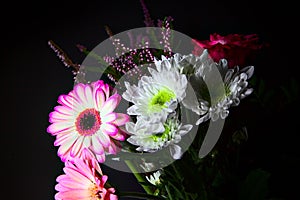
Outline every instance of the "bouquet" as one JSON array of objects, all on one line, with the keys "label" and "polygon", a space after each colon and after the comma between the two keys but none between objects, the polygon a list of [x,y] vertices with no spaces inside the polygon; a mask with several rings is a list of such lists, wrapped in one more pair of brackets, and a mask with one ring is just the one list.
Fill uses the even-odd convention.
[{"label": "bouquet", "polygon": [[[58,149],[57,154],[65,165],[63,174],[57,177],[56,192],[55,199],[94,199],[113,200],[125,197],[145,199],[193,200],[204,199],[245,199],[252,192],[249,186],[254,176],[259,179],[258,187],[264,185],[269,175],[263,170],[253,170],[242,180],[233,173],[238,162],[239,146],[248,139],[247,126],[242,126],[235,130],[226,129],[227,119],[233,107],[242,106],[241,101],[253,92],[250,80],[254,72],[254,66],[250,65],[256,53],[262,46],[256,34],[245,35],[233,34],[223,36],[216,33],[211,34],[210,40],[202,41],[190,37],[173,29],[173,17],[167,17],[156,22],[152,20],[144,2],[140,1],[145,17],[145,27],[128,30],[115,35],[109,27],[104,27],[110,37],[91,50],[81,45],[77,45],[78,49],[87,56],[81,64],[74,63],[54,41],[49,41],[50,46],[66,66],[71,68],[74,75],[74,88],[67,94],[61,94],[57,99],[58,104],[49,115],[48,133],[56,137],[54,144]],[[103,164],[120,171],[133,173],[137,181],[144,188],[145,192],[121,191],[109,180],[109,176],[100,168]],[[265,190],[261,190],[253,199],[262,199],[265,195]]]}]

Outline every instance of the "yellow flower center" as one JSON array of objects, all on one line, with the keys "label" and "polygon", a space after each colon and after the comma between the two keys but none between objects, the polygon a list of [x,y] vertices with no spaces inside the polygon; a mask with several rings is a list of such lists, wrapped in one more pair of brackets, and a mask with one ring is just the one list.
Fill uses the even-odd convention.
[{"label": "yellow flower center", "polygon": [[102,191],[98,189],[100,188],[94,183],[92,183],[92,184],[89,188],[90,200],[103,200],[104,198],[103,194],[102,196]]}]

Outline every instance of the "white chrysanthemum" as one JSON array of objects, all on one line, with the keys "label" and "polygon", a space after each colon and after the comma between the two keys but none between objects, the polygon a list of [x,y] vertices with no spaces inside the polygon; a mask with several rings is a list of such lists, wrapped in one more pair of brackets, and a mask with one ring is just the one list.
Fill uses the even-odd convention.
[{"label": "white chrysanthemum", "polygon": [[138,147],[135,149],[138,151],[151,152],[155,152],[163,148],[169,147],[171,155],[174,159],[179,159],[182,154],[181,147],[176,144],[181,141],[181,137],[187,133],[192,129],[192,125],[188,124],[183,126],[177,119],[172,118],[168,118],[165,123],[159,122],[154,123],[150,123],[142,118],[139,118],[135,124],[132,122],[128,122],[126,125],[126,129],[131,136],[126,140],[130,143]]},{"label": "white chrysanthemum", "polygon": [[177,104],[183,100],[186,95],[187,79],[185,75],[180,73],[175,66],[172,66],[172,62],[163,56],[162,55],[162,60],[159,61],[155,60],[156,70],[152,68],[148,68],[151,76],[143,76],[137,85],[131,85],[127,82],[125,82],[126,90],[123,94],[122,97],[126,100],[134,104],[126,110],[129,115],[135,115],[149,119],[155,119],[159,118],[163,120],[160,121],[165,121],[167,115],[173,112],[177,108]]},{"label": "white chrysanthemum", "polygon": [[155,172],[149,176],[146,176],[146,179],[152,184],[156,186],[160,185],[161,183],[160,178],[161,174],[160,170],[159,170]]},{"label": "white chrysanthemum", "polygon": [[180,73],[185,74],[189,76],[199,73],[203,74],[204,72],[204,70],[209,70],[212,66],[214,63],[214,61],[210,58],[207,50],[205,49],[201,55],[200,56],[196,56],[192,54],[184,55],[178,54],[178,53],[174,55],[174,61],[173,59],[174,64],[172,65],[177,66],[177,67],[180,72]]},{"label": "white chrysanthemum", "polygon": [[[204,100],[202,92],[203,92],[203,87],[206,87],[203,78],[205,78],[205,74],[210,71],[214,64],[215,64],[213,60],[209,57],[207,50],[204,50],[202,55],[198,56],[192,55],[194,54],[183,55],[176,53],[173,57],[169,58],[169,62],[181,73],[179,74],[185,74],[188,80],[191,85],[187,87],[186,92],[186,96],[182,102],[185,107],[192,110],[199,115],[202,115],[206,113],[208,108],[207,106],[208,102]],[[202,77],[200,78],[197,77]]]},{"label": "white chrysanthemum", "polygon": [[[219,118],[224,119],[228,116],[230,107],[239,105],[240,100],[251,94],[253,90],[252,88],[248,88],[248,80],[253,74],[254,70],[254,66],[249,66],[239,70],[239,67],[237,66],[233,69],[228,69],[227,62],[225,59],[221,59],[219,63],[216,65],[222,77],[224,84],[225,95],[220,96],[214,105],[209,105],[209,103],[202,104],[201,109],[206,110],[206,114],[203,115],[195,124],[199,124],[209,119],[216,122]],[[203,98],[199,101],[203,103]],[[207,77],[202,78],[206,81],[208,81],[204,79]],[[202,74],[202,77],[206,75]],[[214,92],[213,90],[208,92]]]},{"label": "white chrysanthemum", "polygon": [[[221,59],[219,63],[216,63],[210,58],[206,48],[200,56],[196,56],[192,54],[186,55],[175,54],[172,58],[169,59],[170,63],[177,68],[180,73],[186,74],[188,80],[192,87],[187,87],[186,93],[186,97],[182,102],[184,106],[202,117],[196,122],[197,125],[209,119],[215,121],[220,118],[224,119],[228,116],[230,107],[239,105],[240,100],[252,93],[252,89],[247,88],[248,84],[248,79],[253,75],[254,67],[252,66],[244,68],[241,70],[237,67],[233,69],[228,69],[227,62],[225,59]],[[224,85],[218,86],[215,84],[215,88],[211,89],[213,91],[208,91],[207,86],[208,81],[212,85],[214,85],[213,81],[218,76],[214,68],[216,66],[223,80]],[[210,94],[213,93],[217,99],[214,99],[213,105],[210,101]],[[220,96],[217,95],[222,93],[219,87],[224,87],[225,94]],[[193,98],[195,93],[196,98]]]}]

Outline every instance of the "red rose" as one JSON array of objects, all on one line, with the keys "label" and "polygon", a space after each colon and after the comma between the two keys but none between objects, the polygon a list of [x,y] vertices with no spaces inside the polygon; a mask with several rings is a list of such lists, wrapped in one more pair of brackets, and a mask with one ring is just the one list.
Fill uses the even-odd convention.
[{"label": "red rose", "polygon": [[195,55],[201,55],[203,49],[207,49],[209,54],[215,62],[219,62],[219,60],[223,58],[227,59],[229,68],[236,66],[243,67],[255,57],[255,51],[261,48],[262,44],[259,43],[259,37],[255,34],[246,35],[234,34],[230,34],[226,36],[222,36],[216,33],[210,35],[210,40],[200,41],[193,39],[194,48],[193,53]]}]

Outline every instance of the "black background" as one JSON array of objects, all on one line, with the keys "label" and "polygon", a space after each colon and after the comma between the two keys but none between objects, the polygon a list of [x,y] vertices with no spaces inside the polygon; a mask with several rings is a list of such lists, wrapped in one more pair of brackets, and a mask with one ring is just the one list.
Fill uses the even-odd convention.
[{"label": "black background", "polygon": [[[134,1],[62,2],[54,1],[26,2],[14,2],[2,7],[1,16],[1,57],[2,62],[1,71],[2,92],[1,127],[1,152],[2,156],[1,173],[1,180],[5,187],[0,189],[11,199],[53,199],[55,180],[58,175],[62,173],[62,164],[56,154],[56,149],[53,144],[55,138],[46,133],[46,129],[49,124],[48,115],[56,104],[57,96],[72,90],[73,82],[73,77],[70,69],[66,69],[46,43],[49,39],[54,40],[75,62],[79,63],[83,61],[84,55],[78,51],[75,44],[82,44],[91,49],[108,37],[104,29],[104,25],[109,25],[115,34],[132,28],[143,27],[143,14],[139,1]],[[203,40],[209,39],[209,34],[216,32],[223,35],[233,33],[248,34],[257,33],[262,41],[268,42],[270,46],[255,64],[255,73],[266,81],[269,88],[278,87],[290,79],[298,77],[297,71],[299,67],[298,56],[298,36],[296,28],[299,24],[297,20],[297,6],[290,1],[268,2],[255,0],[237,1],[198,1],[186,0],[177,2],[169,0],[165,1],[145,1],[154,20],[170,15],[174,17],[174,29],[196,39]],[[258,123],[249,133],[250,137],[246,155],[251,155],[258,165],[272,173],[270,184],[270,192],[273,196],[288,199],[298,196],[299,165],[298,134],[297,126],[299,109],[295,103],[279,113],[266,113],[262,110],[251,110],[249,114],[253,119],[251,123]],[[110,181],[115,183],[123,190],[129,190],[142,191],[132,175],[118,172],[104,167]]]}]

